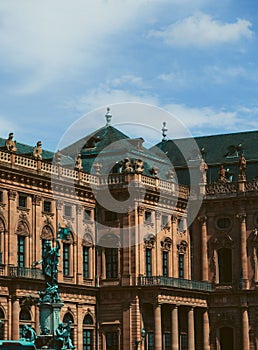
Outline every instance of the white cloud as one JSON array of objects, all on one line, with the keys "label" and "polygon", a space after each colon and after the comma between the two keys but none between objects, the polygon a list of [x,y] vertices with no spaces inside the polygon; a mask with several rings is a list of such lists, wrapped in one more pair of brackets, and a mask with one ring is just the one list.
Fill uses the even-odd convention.
[{"label": "white cloud", "polygon": [[110,49],[114,43],[114,36],[122,31],[129,32],[127,29],[137,28],[137,24],[141,25],[144,13],[140,10],[147,0],[98,0],[92,1],[79,0],[75,2],[68,0],[43,1],[37,0],[33,1],[23,0],[12,0],[0,3],[0,43],[1,65],[11,72],[15,71],[20,74],[20,83],[17,88],[17,92],[33,92],[53,81],[78,73],[85,66],[88,73],[99,65],[111,54]]},{"label": "white cloud", "polygon": [[162,30],[154,30],[150,31],[149,36],[154,38],[161,39],[169,46],[180,47],[195,47],[202,48],[229,43],[235,43],[242,39],[248,39],[252,38],[254,34],[251,30],[251,24],[249,21],[242,19],[237,19],[235,23],[224,23],[216,20],[206,14],[199,12],[192,16],[185,18],[170,25]]},{"label": "white cloud", "polygon": [[257,70],[248,70],[246,67],[242,66],[224,66],[214,65],[212,66],[208,66],[204,68],[205,73],[210,81],[212,80],[214,82],[218,84],[230,83],[233,81],[231,80],[242,78],[247,79],[251,81],[258,80],[258,74]]}]

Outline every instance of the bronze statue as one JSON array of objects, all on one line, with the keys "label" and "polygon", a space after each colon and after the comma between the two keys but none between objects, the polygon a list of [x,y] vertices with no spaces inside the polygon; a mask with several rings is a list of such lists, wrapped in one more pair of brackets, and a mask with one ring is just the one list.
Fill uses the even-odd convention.
[{"label": "bronze statue", "polygon": [[56,245],[55,247],[51,247],[51,242],[48,240],[44,241],[43,252],[43,254],[42,259],[33,263],[33,266],[37,266],[38,264],[42,263],[42,270],[45,277],[46,281],[49,286],[53,286],[57,285],[58,262],[58,260],[60,256],[59,252],[60,248],[60,244],[58,239],[56,239]]},{"label": "bronze statue", "polygon": [[239,177],[242,177],[240,178],[245,179],[246,175],[246,170],[247,164],[246,159],[244,155],[245,154],[242,154],[239,160]]},{"label": "bronze statue", "polygon": [[30,326],[25,324],[22,329],[22,331],[21,335],[22,335],[21,339],[29,342],[35,342],[37,338],[36,331]]},{"label": "bronze statue", "polygon": [[58,348],[58,350],[73,349],[75,348],[72,343],[72,341],[70,335],[70,328],[71,322],[70,320],[66,326],[62,323],[59,323],[59,324],[56,330],[56,337]]}]

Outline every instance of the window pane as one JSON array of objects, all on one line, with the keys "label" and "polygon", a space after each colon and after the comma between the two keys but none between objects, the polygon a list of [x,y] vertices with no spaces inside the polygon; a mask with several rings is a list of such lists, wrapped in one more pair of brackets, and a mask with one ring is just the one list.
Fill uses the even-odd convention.
[{"label": "window pane", "polygon": [[89,247],[83,247],[83,277],[85,278],[89,278]]},{"label": "window pane", "polygon": [[107,332],[106,335],[106,350],[118,350],[118,333],[116,332]]},{"label": "window pane", "polygon": [[44,201],[44,206],[43,211],[46,212],[51,212],[51,202],[49,201]]},{"label": "window pane", "polygon": [[18,236],[17,257],[18,268],[19,267],[25,267],[25,237],[23,236]]},{"label": "window pane", "polygon": [[106,278],[117,278],[118,276],[118,249],[116,248],[105,248],[106,266]]},{"label": "window pane", "polygon": [[145,257],[146,259],[146,276],[148,277],[152,276],[152,250],[150,249],[146,249]]},{"label": "window pane", "polygon": [[178,272],[179,278],[184,278],[184,256],[183,254],[179,254],[178,257]]},{"label": "window pane", "polygon": [[93,350],[93,330],[89,330],[85,329],[83,331],[83,350]]},{"label": "window pane", "polygon": [[168,276],[168,252],[166,252],[164,251],[162,255],[163,257],[163,276],[166,277]]},{"label": "window pane", "polygon": [[67,276],[68,274],[69,276],[69,251],[70,245],[64,243],[63,246],[63,274]]}]

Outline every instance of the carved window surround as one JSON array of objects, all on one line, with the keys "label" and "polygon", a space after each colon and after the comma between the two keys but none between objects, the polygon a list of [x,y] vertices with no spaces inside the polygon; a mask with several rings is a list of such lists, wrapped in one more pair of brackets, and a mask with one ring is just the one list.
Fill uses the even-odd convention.
[{"label": "carved window surround", "polygon": [[188,243],[184,240],[183,240],[178,244],[177,245],[177,253],[180,254],[186,254],[187,252],[188,247]]}]

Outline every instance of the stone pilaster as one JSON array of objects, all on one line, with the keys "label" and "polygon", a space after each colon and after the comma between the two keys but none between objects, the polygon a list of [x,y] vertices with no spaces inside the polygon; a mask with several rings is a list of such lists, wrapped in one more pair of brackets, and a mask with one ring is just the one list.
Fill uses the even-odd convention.
[{"label": "stone pilaster", "polygon": [[203,313],[203,350],[210,350],[209,339],[209,321],[208,310],[205,310]]},{"label": "stone pilaster", "polygon": [[208,281],[208,264],[207,245],[207,218],[206,216],[202,216],[197,219],[200,221],[201,227],[201,246],[202,252],[201,250],[202,264],[202,281]]},{"label": "stone pilaster", "polygon": [[12,301],[12,338],[13,340],[17,340],[20,338],[19,329],[19,318],[20,310],[19,299],[14,297]]},{"label": "stone pilaster", "polygon": [[191,307],[188,312],[188,350],[195,350],[195,339],[194,322],[194,308]]},{"label": "stone pilaster", "polygon": [[248,273],[247,258],[246,243],[247,245],[246,234],[246,214],[242,212],[242,213],[237,214],[237,218],[239,219],[240,225],[241,245],[241,261],[242,279],[242,289],[249,289]]},{"label": "stone pilaster", "polygon": [[176,305],[172,307],[171,316],[171,349],[174,350],[179,350],[179,339],[178,322],[178,305],[177,307]]},{"label": "stone pilaster", "polygon": [[162,331],[161,314],[161,306],[158,302],[155,306],[154,313],[155,332],[155,350],[162,350]]},{"label": "stone pilaster", "polygon": [[245,306],[242,311],[242,330],[243,346],[243,350],[248,350],[250,349],[249,344],[249,323],[248,314],[248,310]]}]

